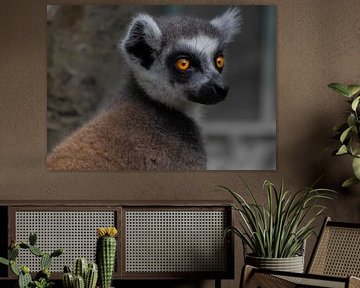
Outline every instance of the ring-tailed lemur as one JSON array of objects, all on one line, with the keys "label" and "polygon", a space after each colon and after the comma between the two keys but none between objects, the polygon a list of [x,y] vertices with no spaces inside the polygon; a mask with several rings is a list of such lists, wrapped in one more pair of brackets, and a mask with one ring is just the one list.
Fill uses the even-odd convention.
[{"label": "ring-tailed lemur", "polygon": [[129,78],[122,92],[122,96],[112,106],[105,109],[98,115],[58,145],[48,157],[48,169],[55,170],[159,170],[206,169],[206,157],[204,145],[198,125],[199,111],[202,106],[217,103],[226,97],[228,90],[221,75],[224,64],[224,50],[238,31],[240,23],[240,14],[238,8],[231,8],[220,16],[208,21],[196,18],[181,16],[154,18],[145,14],[138,15],[131,22],[126,35],[120,45],[129,68]]}]

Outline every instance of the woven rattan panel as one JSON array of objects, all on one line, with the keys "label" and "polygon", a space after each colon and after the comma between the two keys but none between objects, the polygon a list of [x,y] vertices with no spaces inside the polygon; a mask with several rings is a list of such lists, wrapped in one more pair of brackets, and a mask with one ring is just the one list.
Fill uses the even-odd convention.
[{"label": "woven rattan panel", "polygon": [[[89,260],[95,260],[96,234],[96,228],[104,226],[115,226],[115,211],[16,211],[16,240],[28,242],[28,236],[31,231],[36,231],[38,240],[37,246],[45,252],[50,253],[59,248],[64,248],[65,253],[59,257],[55,258],[50,268],[51,272],[62,272],[64,265],[72,265],[75,259],[79,257],[85,257]],[[28,265],[32,271],[38,271],[40,267],[40,259],[34,256],[28,251],[21,251],[18,258],[18,262]]]},{"label": "woven rattan panel", "polygon": [[343,282],[327,280],[310,278],[306,278],[289,276],[274,276],[285,280],[286,280],[297,285],[295,287],[317,287],[336,288],[345,288],[345,278]]},{"label": "woven rattan panel", "polygon": [[323,237],[318,249],[312,266],[309,272],[316,274],[336,276],[353,276],[360,277],[360,229],[341,227],[326,227],[323,233]]},{"label": "woven rattan panel", "polygon": [[196,211],[182,210],[176,211],[142,210],[140,211],[126,211],[125,216],[126,221],[125,240],[126,253],[125,272],[218,272],[226,271],[226,254],[223,236],[223,232],[226,224],[225,213],[222,211]]}]

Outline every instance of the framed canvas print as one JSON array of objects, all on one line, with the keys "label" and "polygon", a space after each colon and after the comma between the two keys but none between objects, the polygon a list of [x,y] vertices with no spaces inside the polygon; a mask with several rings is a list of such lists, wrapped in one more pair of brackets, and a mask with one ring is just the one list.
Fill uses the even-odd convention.
[{"label": "framed canvas print", "polygon": [[109,171],[136,171],[157,170],[162,171],[197,170],[276,170],[276,112],[275,89],[275,6],[265,5],[228,6],[220,5],[119,5],[115,6],[69,5],[47,5],[47,164],[49,170],[72,171],[90,170]]}]

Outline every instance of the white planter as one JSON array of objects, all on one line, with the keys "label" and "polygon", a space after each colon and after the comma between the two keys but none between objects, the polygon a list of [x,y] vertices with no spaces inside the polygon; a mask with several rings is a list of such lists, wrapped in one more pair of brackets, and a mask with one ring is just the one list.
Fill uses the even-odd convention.
[{"label": "white planter", "polygon": [[298,256],[286,258],[271,258],[255,257],[250,255],[246,255],[245,258],[245,263],[252,266],[260,268],[273,270],[278,271],[282,271],[302,273],[304,272],[304,256]]}]

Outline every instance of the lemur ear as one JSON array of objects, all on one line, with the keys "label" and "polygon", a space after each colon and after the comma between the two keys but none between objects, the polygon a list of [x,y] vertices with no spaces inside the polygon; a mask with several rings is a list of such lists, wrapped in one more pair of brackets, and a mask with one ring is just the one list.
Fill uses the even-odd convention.
[{"label": "lemur ear", "polygon": [[144,67],[147,69],[151,66],[154,60],[154,53],[160,49],[162,35],[161,31],[155,21],[151,16],[144,14],[140,14],[133,19],[129,27],[127,34],[121,44],[122,47],[125,53],[129,55],[130,59],[137,61]]},{"label": "lemur ear", "polygon": [[210,21],[211,25],[212,25],[219,30],[223,38],[224,43],[226,44],[232,41],[234,35],[240,32],[241,21],[242,19],[239,8],[230,8],[224,13],[222,15],[215,18]]}]

